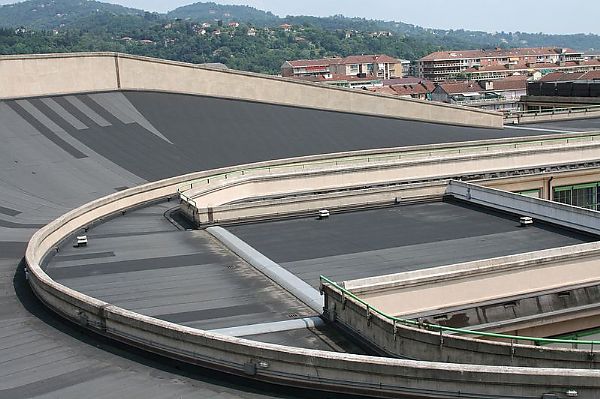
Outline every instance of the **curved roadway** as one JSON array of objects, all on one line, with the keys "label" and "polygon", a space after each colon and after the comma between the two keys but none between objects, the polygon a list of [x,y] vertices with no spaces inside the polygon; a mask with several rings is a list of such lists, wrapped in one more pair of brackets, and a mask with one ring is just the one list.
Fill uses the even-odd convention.
[{"label": "curved roadway", "polygon": [[100,196],[148,181],[198,170],[253,161],[316,153],[501,137],[544,134],[538,130],[494,130],[462,128],[396,120],[188,96],[142,93],[110,93],[0,102],[0,277],[0,398],[152,397],[247,398],[315,396],[310,394],[247,383],[125,348],[76,328],[45,309],[33,295],[24,280],[21,261],[27,240],[41,225],[75,207]]}]

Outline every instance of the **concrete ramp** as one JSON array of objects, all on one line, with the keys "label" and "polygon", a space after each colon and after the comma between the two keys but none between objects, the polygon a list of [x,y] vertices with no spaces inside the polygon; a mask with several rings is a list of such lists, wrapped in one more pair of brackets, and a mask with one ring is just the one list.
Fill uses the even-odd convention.
[{"label": "concrete ramp", "polygon": [[[115,53],[78,53],[71,54],[35,55],[14,57],[10,56],[0,57],[0,99],[7,99],[66,94],[113,91],[117,90],[158,91],[209,96],[219,98],[234,98],[255,102],[376,116],[433,122],[454,125],[473,126],[489,128],[502,128],[503,120],[501,113],[451,105],[376,94],[360,90],[354,90],[254,73],[220,69],[203,66]],[[126,107],[122,112],[124,117],[130,109]]]}]

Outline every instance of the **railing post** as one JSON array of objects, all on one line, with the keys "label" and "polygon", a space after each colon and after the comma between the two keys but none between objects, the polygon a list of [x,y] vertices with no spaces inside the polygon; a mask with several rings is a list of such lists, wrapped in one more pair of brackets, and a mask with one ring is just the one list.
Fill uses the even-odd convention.
[{"label": "railing post", "polygon": [[510,349],[511,363],[513,359],[515,354],[514,339],[511,339],[511,347]]}]

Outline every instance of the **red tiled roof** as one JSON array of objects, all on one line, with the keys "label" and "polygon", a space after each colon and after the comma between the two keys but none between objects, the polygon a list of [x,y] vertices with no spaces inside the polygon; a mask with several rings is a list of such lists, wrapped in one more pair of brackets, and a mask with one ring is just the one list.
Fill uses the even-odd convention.
[{"label": "red tiled roof", "polygon": [[576,73],[566,72],[557,72],[551,73],[543,77],[540,81],[543,82],[557,82],[566,81],[589,80],[600,80],[600,69],[595,71],[581,72]]},{"label": "red tiled roof", "polygon": [[383,86],[385,87],[374,87],[367,89],[370,91],[377,93],[392,95],[397,95],[396,91],[394,91],[391,87],[387,86]]},{"label": "red tiled roof", "polygon": [[508,78],[493,81],[493,88],[489,90],[485,90],[485,81],[477,82],[469,81],[441,83],[439,86],[449,94],[469,93],[493,91],[520,90],[525,90],[527,85],[527,76],[513,76]]},{"label": "red tiled roof", "polygon": [[420,95],[430,93],[434,90],[435,86],[432,82],[422,82],[414,84],[394,85],[390,87],[399,95]]},{"label": "red tiled roof", "polygon": [[398,84],[411,84],[418,83],[426,80],[418,77],[408,76],[403,78],[385,79],[383,81],[383,85],[388,86]]},{"label": "red tiled roof", "polygon": [[527,76],[521,76],[513,76],[509,78],[497,80],[493,81],[493,87],[492,91],[518,90],[526,90],[528,80]]},{"label": "red tiled roof", "polygon": [[[446,51],[434,52],[420,59],[420,61],[452,60],[456,59],[469,58],[508,57],[534,56],[543,55],[554,55],[562,53],[562,49],[556,48],[547,48],[542,47],[538,48],[526,48],[504,49],[482,50],[466,50]],[[581,53],[570,49],[565,49],[565,54],[579,54]]]}]

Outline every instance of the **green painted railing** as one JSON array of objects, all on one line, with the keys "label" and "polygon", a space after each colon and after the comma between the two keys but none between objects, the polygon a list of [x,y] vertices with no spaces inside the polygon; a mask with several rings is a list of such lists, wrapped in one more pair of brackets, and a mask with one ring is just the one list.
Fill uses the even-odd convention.
[{"label": "green painted railing", "polygon": [[350,298],[366,307],[368,313],[375,313],[392,322],[394,329],[397,323],[401,324],[426,329],[431,331],[446,332],[450,332],[467,335],[475,335],[479,337],[485,337],[503,339],[519,342],[520,341],[526,341],[538,346],[552,344],[587,345],[591,345],[592,351],[595,344],[600,346],[600,341],[562,339],[556,338],[545,338],[511,335],[470,330],[466,329],[449,327],[440,325],[420,322],[414,320],[398,318],[387,314],[372,306],[351,292],[324,276],[320,276],[320,281],[321,285],[328,285],[333,287],[345,296]]}]

